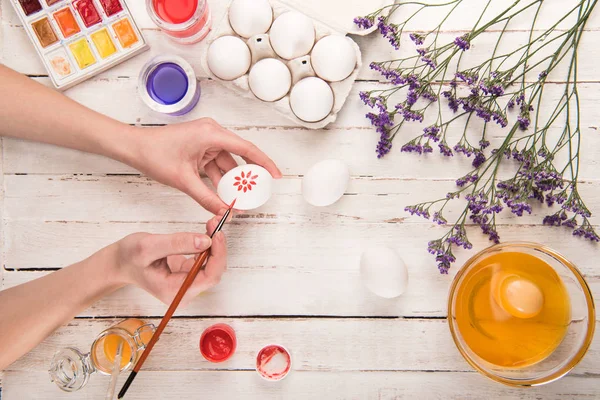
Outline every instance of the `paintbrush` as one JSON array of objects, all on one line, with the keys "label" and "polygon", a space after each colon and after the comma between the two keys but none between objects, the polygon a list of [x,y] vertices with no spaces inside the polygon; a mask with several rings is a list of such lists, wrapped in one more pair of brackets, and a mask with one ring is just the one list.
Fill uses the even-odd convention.
[{"label": "paintbrush", "polygon": [[[118,395],[118,399],[123,398],[152,349],[158,340],[161,334],[177,308],[185,294],[194,281],[199,272],[203,269],[204,264],[209,256],[209,250],[205,250],[195,261],[187,276],[153,335],[150,341],[141,355]],[[231,204],[228,209],[211,235],[211,239],[221,230],[232,210],[236,201],[235,199]]]}]

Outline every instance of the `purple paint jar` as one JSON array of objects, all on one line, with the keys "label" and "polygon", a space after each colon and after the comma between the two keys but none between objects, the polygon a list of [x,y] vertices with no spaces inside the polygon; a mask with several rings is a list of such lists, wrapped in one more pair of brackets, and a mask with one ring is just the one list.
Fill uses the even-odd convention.
[{"label": "purple paint jar", "polygon": [[139,79],[138,90],[140,96],[146,105],[155,111],[169,115],[176,116],[180,116],[188,113],[195,107],[199,100],[200,96],[200,86],[196,79],[195,74],[190,64],[180,57],[176,56],[158,56],[149,61],[142,69]]}]

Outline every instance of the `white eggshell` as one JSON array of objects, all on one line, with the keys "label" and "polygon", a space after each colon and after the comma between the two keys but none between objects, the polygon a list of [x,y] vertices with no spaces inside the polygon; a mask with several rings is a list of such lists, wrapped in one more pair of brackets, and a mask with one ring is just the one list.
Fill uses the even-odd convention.
[{"label": "white eggshell", "polygon": [[236,200],[234,208],[240,210],[250,210],[260,207],[268,201],[272,193],[272,177],[268,171],[260,166],[252,164],[245,165],[241,165],[227,172],[220,180],[217,190],[218,196],[227,204],[231,204],[235,198]]},{"label": "white eggshell", "polygon": [[303,56],[309,53],[313,46],[315,41],[315,29],[312,20],[303,14],[295,11],[289,11],[279,16],[273,23],[269,33],[272,47],[279,56],[285,59],[291,59]]},{"label": "white eggshell", "polygon": [[299,81],[292,89],[290,97],[290,105],[295,115],[300,119],[307,122],[317,122],[327,117],[333,108],[334,102],[334,95],[330,86],[322,79],[314,77],[308,77]]},{"label": "white eggshell", "polygon": [[232,28],[237,34],[245,38],[249,38],[254,35],[259,34],[266,33],[271,25],[273,17],[273,12],[268,0],[233,0],[229,9],[229,20]]},{"label": "white eggshell", "polygon": [[340,81],[350,76],[356,66],[357,61],[356,52],[349,38],[339,35],[331,35],[323,38],[316,43],[311,54],[311,60],[313,68],[318,76],[326,81],[335,82]]},{"label": "white eggshell", "polygon": [[399,296],[405,292],[408,282],[408,272],[405,264],[396,251],[386,247],[374,247],[363,252],[360,261],[360,272],[362,281],[369,290],[378,296],[386,298],[393,298]]},{"label": "white eggshell", "polygon": [[255,64],[250,71],[249,78],[249,85],[252,92],[261,100],[270,102],[278,100],[285,96],[289,92],[291,85],[291,74],[287,66],[279,60],[272,58],[268,58],[260,61]]},{"label": "white eggshell", "polygon": [[230,36],[223,36],[212,42],[208,50],[207,61],[209,69],[219,78],[223,80],[234,80],[245,74],[249,69],[251,62],[251,53],[246,43],[238,37]]},{"label": "white eggshell", "polygon": [[345,192],[350,178],[350,174],[347,165],[339,160],[333,159],[319,162],[311,167],[305,175],[302,181],[302,193],[305,200],[311,205],[321,207],[331,205],[340,199]]}]

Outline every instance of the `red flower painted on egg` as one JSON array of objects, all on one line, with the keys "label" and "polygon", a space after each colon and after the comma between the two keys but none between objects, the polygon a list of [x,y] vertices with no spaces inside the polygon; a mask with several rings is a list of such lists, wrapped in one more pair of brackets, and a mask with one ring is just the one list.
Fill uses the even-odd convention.
[{"label": "red flower painted on egg", "polygon": [[250,190],[257,184],[255,180],[257,179],[258,175],[252,175],[251,170],[246,173],[242,171],[240,176],[235,176],[234,186],[236,186],[239,191],[243,191],[244,193]]}]

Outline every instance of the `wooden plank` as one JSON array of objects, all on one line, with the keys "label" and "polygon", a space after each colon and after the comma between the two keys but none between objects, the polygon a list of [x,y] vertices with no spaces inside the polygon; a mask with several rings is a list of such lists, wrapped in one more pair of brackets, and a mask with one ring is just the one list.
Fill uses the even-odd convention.
[{"label": "wooden plank", "polygon": [[[207,80],[201,82],[203,96],[198,106],[187,115],[176,118],[154,112],[144,105],[137,95],[137,77],[110,78],[96,77],[72,88],[66,94],[75,100],[99,112],[126,123],[133,124],[164,124],[194,120],[203,117],[211,117],[229,127],[296,127],[292,121],[272,111],[268,104],[239,96],[224,88],[217,81]],[[356,82],[344,107],[339,114],[337,120],[330,128],[348,128],[355,127],[370,128],[370,123],[364,116],[369,110],[358,98],[358,92],[386,88],[390,85],[371,82]],[[582,82],[578,87],[579,95],[587,101],[581,103],[581,127],[591,134],[598,124],[594,117],[594,112],[599,107],[598,82]],[[544,93],[544,105],[540,112],[541,118],[546,118],[553,112],[554,107],[550,108],[550,104],[554,105],[562,95],[565,87],[561,84],[547,84]],[[426,113],[425,123],[412,122],[404,132],[411,128],[418,132],[428,125],[435,122],[436,112]],[[444,114],[451,117],[452,113],[443,100],[441,107]],[[113,101],[107,102],[96,93],[110,93]],[[397,96],[390,100],[390,105],[403,100],[402,93],[398,92]],[[49,78],[34,78],[40,82],[49,85]],[[491,135],[495,135],[498,131],[507,133],[494,126]],[[512,112],[509,120],[515,121],[517,114]],[[477,131],[478,119],[473,127],[473,136]],[[409,138],[416,136],[407,134]]]},{"label": "wooden plank", "polygon": [[[9,220],[101,222],[109,221],[130,222],[205,222],[213,215],[199,206],[195,201],[183,193],[144,177],[132,176],[36,175],[6,175],[5,180],[6,194],[4,219]],[[454,180],[426,180],[383,178],[355,178],[351,179],[345,194],[340,201],[330,207],[314,207],[305,202],[301,194],[302,178],[288,177],[275,181],[272,199],[262,207],[239,217],[240,222],[274,223],[293,224],[318,222],[317,227],[324,223],[407,223],[431,224],[420,217],[412,217],[403,210],[406,206],[445,197],[446,193],[457,190]],[[532,214],[518,217],[507,211],[497,217],[497,224],[541,224],[544,216],[555,210],[542,204],[534,206]],[[600,188],[600,181],[580,182],[580,192],[591,210],[600,209],[600,199],[594,195]],[[463,212],[464,202],[456,199],[445,208],[444,215],[451,221]],[[595,216],[590,221],[597,221]]]},{"label": "wooden plank", "polygon": [[[285,175],[298,176],[304,175],[311,166],[324,159],[337,158],[347,163],[352,175],[357,176],[373,176],[377,177],[455,179],[470,171],[472,159],[456,156],[449,159],[436,154],[428,156],[421,156],[399,152],[402,144],[418,134],[415,130],[409,129],[403,130],[395,142],[391,153],[383,159],[376,159],[375,148],[379,136],[371,127],[335,128],[314,131],[298,128],[258,127],[256,128],[232,128],[238,135],[253,142],[276,162]],[[6,138],[4,142],[5,173],[62,174],[79,173],[94,174],[118,173],[136,174],[136,170],[115,161],[106,158],[48,145]],[[583,126],[583,147],[581,151],[580,180],[596,179],[600,161],[600,136],[597,132],[597,124]],[[492,129],[490,139],[493,147],[498,147],[504,139],[506,131]],[[455,143],[459,138],[464,128],[456,124],[449,132],[450,143]],[[516,164],[507,160],[500,171],[502,173],[512,172]],[[557,157],[557,164],[563,162],[569,155],[562,151]],[[554,136],[563,128],[556,127],[549,136]],[[474,129],[471,137],[475,139],[476,130]],[[588,114],[591,118],[594,114],[590,109]],[[349,100],[350,105],[358,100]],[[421,125],[415,124],[415,128],[420,129]]]},{"label": "wooden plank", "polygon": [[[151,47],[151,51],[107,72],[102,76],[111,77],[127,76],[135,77],[148,58],[157,54],[172,53],[184,56],[195,68],[200,77],[206,77],[200,66],[200,59],[209,41],[206,40],[194,46],[194,52],[189,52],[189,46],[175,44],[159,31],[148,16],[143,2],[130,2],[133,14]],[[359,75],[359,79],[379,79],[378,75],[369,70],[368,65],[371,61],[397,58],[397,54],[414,54],[414,45],[408,37],[408,33],[414,30],[423,31],[434,28],[443,10],[434,9],[414,19],[408,26],[402,42],[400,53],[394,52],[387,42],[376,34],[365,37],[354,37],[361,47],[365,66]],[[4,60],[7,65],[19,71],[32,75],[47,75],[44,67],[33,50],[17,16],[7,0],[3,0],[6,4],[3,20],[6,40],[4,47]],[[599,51],[595,45],[596,28],[600,25],[600,19],[593,15],[586,27],[587,31],[581,43],[581,53],[587,56],[581,58],[579,80],[595,79],[593,61]],[[514,49],[518,45],[525,44],[528,38],[532,13],[519,17],[508,27],[503,44],[498,50],[502,51],[506,48]],[[450,42],[457,36],[472,27],[473,20],[462,18],[460,11],[448,20],[439,39],[440,43]],[[536,31],[540,34],[557,20],[557,16],[573,7],[573,3],[564,2],[550,7],[543,7],[536,26]],[[482,57],[487,56],[487,50],[494,47],[499,28],[490,33],[482,35],[478,38],[466,59],[475,63],[482,62]],[[211,7],[214,23],[217,24],[223,16],[228,2],[212,2]],[[470,1],[463,4],[471,15],[475,15],[474,9],[482,8],[481,2]],[[493,3],[488,16],[507,6],[502,3]],[[561,72],[549,79],[564,79],[559,77],[566,73],[566,65]],[[567,24],[572,24],[572,18],[558,26],[558,30],[566,28]],[[405,18],[407,13],[398,13],[398,18]]]},{"label": "wooden plank", "polygon": [[[363,250],[374,245],[390,246],[399,252],[411,270],[423,268],[433,274],[437,274],[433,257],[426,252],[427,242],[440,237],[446,232],[446,228],[431,224],[280,224],[258,223],[254,224],[238,223],[234,221],[225,230],[228,237],[229,265],[233,268],[280,268],[304,271],[347,271],[358,267],[358,260]],[[5,266],[12,269],[35,268],[55,268],[70,264],[87,257],[98,249],[134,232],[168,233],[181,232],[204,232],[204,225],[196,223],[179,223],[69,222],[11,221],[5,226],[6,244]],[[569,230],[530,225],[508,225],[498,227],[503,241],[540,241],[562,253],[579,267],[584,274],[598,277],[598,267],[593,261],[598,256],[599,246],[572,236]],[[479,228],[474,227],[469,232],[474,251],[482,250],[490,245],[488,239],[479,233]],[[475,252],[458,249],[455,253],[458,266]],[[40,251],[42,242],[44,251]]]},{"label": "wooden plank", "polygon": [[[452,278],[461,263],[451,270],[450,276],[439,275],[432,260],[423,255],[413,264],[408,257],[409,283],[407,291],[398,298],[389,300],[380,298],[367,291],[361,282],[358,266],[358,253],[353,253],[354,259],[346,258],[345,270],[329,269],[329,263],[308,265],[303,268],[285,266],[245,267],[233,264],[240,257],[233,253],[229,260],[229,268],[218,286],[201,295],[186,307],[178,309],[176,315],[182,316],[199,315],[217,316],[272,315],[376,316],[428,317],[445,317],[447,313],[447,297]],[[134,286],[128,286],[104,298],[79,315],[89,317],[140,315],[157,316],[164,314],[166,306],[146,292]],[[49,272],[37,271],[5,271],[5,289],[43,276]],[[587,279],[597,304],[600,304],[600,279],[596,270]],[[583,252],[580,258],[589,257],[589,252]],[[595,270],[588,262],[588,270]],[[319,257],[327,261],[327,255]]]},{"label": "wooden plank", "polygon": [[[144,367],[145,371],[253,370],[256,352],[264,345],[271,343],[280,343],[291,351],[295,371],[471,371],[454,345],[445,320],[403,319],[322,319],[318,318],[268,319],[195,319],[181,318],[172,320]],[[8,367],[6,371],[43,371],[47,369],[54,353],[64,347],[73,346],[87,352],[96,335],[112,324],[114,320],[75,320],[58,330],[28,354]],[[229,323],[235,330],[238,343],[236,354],[225,363],[215,364],[204,361],[198,349],[198,341],[203,330],[217,322]],[[573,372],[577,374],[596,373],[600,367],[600,340],[595,340],[586,356]],[[152,319],[152,323],[157,324],[160,320]]]},{"label": "wooden plank", "polygon": [[[189,46],[174,44],[157,29],[143,29],[143,34],[151,47],[149,51],[111,69],[99,76],[103,78],[137,77],[143,65],[151,58],[160,54],[175,54],[183,57],[193,66],[198,78],[208,78],[208,74],[201,68],[201,59],[208,44],[208,40],[194,46],[194,52],[189,52]],[[5,41],[3,52],[6,65],[24,74],[35,76],[48,74],[22,27],[5,23],[3,28],[5,37],[11,39]],[[413,56],[416,48],[406,33],[401,39],[401,51],[395,53],[386,40],[376,35],[365,37],[352,37],[360,46],[362,52],[363,66],[358,76],[358,80],[382,80],[381,75],[371,70],[368,65],[373,61],[384,61],[395,58]],[[581,52],[586,56],[581,58],[579,81],[598,81],[592,65],[600,52],[594,44],[597,40],[598,30],[585,32],[580,45]],[[462,58],[463,67],[480,64],[488,58],[487,50],[494,47],[498,36],[497,32],[483,34],[477,38],[467,57]],[[529,31],[507,31],[499,51],[507,53],[525,44],[529,37]],[[565,62],[548,77],[548,82],[565,81],[569,63]],[[457,35],[461,35],[462,31],[441,32],[439,39],[440,43],[452,42]],[[537,55],[541,59],[558,46],[549,46]],[[540,71],[536,71],[528,75],[528,79],[534,79]],[[543,31],[536,31],[537,36]]]},{"label": "wooden plank", "polygon": [[[293,372],[284,381],[277,383],[264,382],[254,371],[217,372],[181,371],[164,373],[160,372],[145,371],[139,375],[128,393],[128,399],[144,400],[149,397],[164,399],[188,399],[192,393],[195,398],[260,400],[266,398],[277,400],[329,399],[350,400],[396,400],[405,398],[463,400],[479,400],[483,398],[502,400],[532,400],[536,399],[553,400],[596,398],[599,394],[597,376],[570,375],[553,384],[532,388],[511,388],[488,380],[475,373],[461,372],[401,372]],[[62,392],[50,382],[46,372],[7,372],[5,380],[5,400],[16,400],[34,398],[40,400],[50,399],[55,400],[68,399],[96,400],[105,394],[109,378],[94,376],[87,387],[76,394]]]}]

